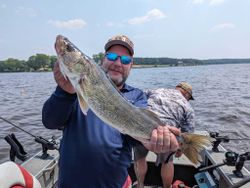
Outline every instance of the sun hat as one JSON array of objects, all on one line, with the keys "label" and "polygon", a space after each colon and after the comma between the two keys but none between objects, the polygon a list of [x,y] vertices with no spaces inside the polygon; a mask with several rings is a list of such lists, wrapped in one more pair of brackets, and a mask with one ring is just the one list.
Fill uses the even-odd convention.
[{"label": "sun hat", "polygon": [[134,55],[134,45],[133,43],[127,36],[123,35],[116,35],[114,36],[108,40],[107,44],[106,42],[104,49],[105,47],[105,52],[114,45],[121,45],[127,48],[132,56]]},{"label": "sun hat", "polygon": [[181,82],[175,87],[180,87],[181,88],[189,93],[191,97],[190,100],[194,100],[193,96],[192,95],[192,86],[186,82]]}]

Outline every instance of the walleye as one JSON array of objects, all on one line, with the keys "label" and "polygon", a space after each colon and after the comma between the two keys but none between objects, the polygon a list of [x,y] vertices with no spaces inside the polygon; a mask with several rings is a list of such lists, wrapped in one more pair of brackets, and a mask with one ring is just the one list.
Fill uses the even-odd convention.
[{"label": "walleye", "polygon": [[[112,82],[101,68],[100,66],[95,63],[92,59],[84,54],[73,44],[66,38],[60,35],[56,37],[55,47],[61,71],[67,79],[69,79],[75,89],[82,112],[86,115],[89,108],[102,120],[106,123],[124,134],[127,134],[139,140],[150,139],[152,130],[163,124],[154,113],[146,109],[136,107],[126,100],[116,88]],[[199,153],[204,147],[209,145],[210,143],[209,137],[201,135],[182,133],[178,140],[181,149],[192,162],[197,163],[199,160]]]}]

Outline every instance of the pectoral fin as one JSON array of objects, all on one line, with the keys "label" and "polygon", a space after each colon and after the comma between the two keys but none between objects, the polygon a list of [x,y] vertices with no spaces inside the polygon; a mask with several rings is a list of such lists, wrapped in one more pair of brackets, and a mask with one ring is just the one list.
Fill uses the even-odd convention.
[{"label": "pectoral fin", "polygon": [[82,96],[81,91],[81,89],[80,84],[77,84],[77,86],[75,88],[77,95],[79,104],[81,109],[85,116],[86,114],[87,116],[87,112],[89,108],[87,103]]},{"label": "pectoral fin", "polygon": [[79,95],[77,91],[77,95],[79,103],[81,109],[85,116],[86,114],[87,116],[87,112],[89,108],[87,104],[83,98],[82,98],[80,94]]}]

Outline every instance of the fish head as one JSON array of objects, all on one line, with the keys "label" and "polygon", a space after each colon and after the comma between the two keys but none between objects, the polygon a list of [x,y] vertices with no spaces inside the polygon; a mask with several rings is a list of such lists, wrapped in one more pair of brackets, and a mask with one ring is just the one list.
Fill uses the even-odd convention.
[{"label": "fish head", "polygon": [[88,74],[91,64],[91,58],[90,58],[84,54],[71,42],[65,37],[60,35],[56,36],[55,49],[57,54],[59,65],[61,71],[64,76],[69,78],[70,81],[78,79],[84,75]]}]

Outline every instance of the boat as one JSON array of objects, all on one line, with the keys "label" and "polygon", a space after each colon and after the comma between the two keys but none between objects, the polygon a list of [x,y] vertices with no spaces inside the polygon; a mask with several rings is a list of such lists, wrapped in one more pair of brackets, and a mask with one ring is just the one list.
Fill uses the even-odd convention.
[{"label": "boat", "polygon": [[[250,187],[250,173],[244,166],[244,160],[250,160],[250,152],[246,152],[245,154],[238,154],[227,150],[219,144],[215,147],[208,148],[201,153],[202,161],[200,165],[195,165],[188,160],[188,158],[183,155],[179,158],[174,158],[174,166],[175,170],[173,182],[180,182],[181,185],[175,187],[181,187],[220,188],[233,188],[237,187],[248,188]],[[43,150],[25,161],[20,165],[38,180],[42,188],[52,188],[56,187],[58,176],[58,166],[59,154],[58,150]],[[159,188],[162,186],[160,172],[160,166],[155,166],[156,155],[150,151],[147,157],[148,169],[145,180],[145,187],[154,188]],[[136,182],[136,178],[134,170],[134,164],[133,161],[128,171],[133,183]],[[197,134],[208,134],[206,131],[198,131]],[[1,180],[1,164],[0,166],[0,182],[3,181],[3,176]]]}]

